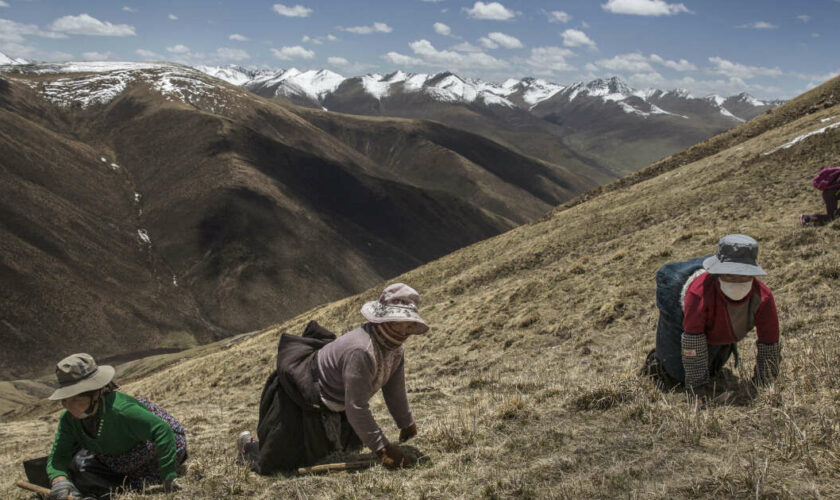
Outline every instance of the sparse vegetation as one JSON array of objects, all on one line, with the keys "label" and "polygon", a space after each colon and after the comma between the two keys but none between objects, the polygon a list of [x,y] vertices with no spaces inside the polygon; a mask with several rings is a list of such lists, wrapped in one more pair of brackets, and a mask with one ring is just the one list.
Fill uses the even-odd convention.
[{"label": "sparse vegetation", "polygon": [[[795,218],[820,206],[808,182],[820,166],[840,162],[840,130],[835,129],[768,156],[763,154],[840,113],[836,103],[759,130],[750,122],[725,145],[655,176],[609,190],[587,201],[447,256],[390,281],[405,281],[422,292],[422,313],[433,326],[429,334],[407,342],[407,384],[420,434],[405,449],[429,458],[415,469],[389,473],[380,466],[359,472],[310,477],[253,475],[234,464],[233,439],[239,430],[256,428],[258,396],[280,331],[300,332],[310,318],[338,332],[360,323],[358,308],[382,287],[311,311],[265,332],[212,352],[180,353],[186,359],[123,387],[129,393],[152,397],[184,422],[189,434],[190,459],[178,498],[246,497],[255,498],[743,498],[787,499],[840,497],[840,358],[837,266],[839,219],[821,228],[799,229]],[[741,344],[741,365],[718,379],[720,389],[732,391],[732,399],[703,406],[685,393],[662,391],[636,374],[655,337],[654,271],[663,263],[712,252],[719,236],[734,232],[748,233],[761,243],[760,260],[779,306],[783,343],[781,376],[774,386],[757,392],[748,383],[754,362],[753,334]],[[19,460],[47,452],[56,423],[55,410],[0,424],[0,469],[9,480],[22,474]],[[390,437],[397,432],[380,397],[371,406]],[[6,497],[21,496],[7,480],[0,489]],[[823,87],[806,95],[804,99],[826,95]],[[811,103],[797,103],[786,109],[811,109]],[[840,95],[840,79],[826,83]]]}]

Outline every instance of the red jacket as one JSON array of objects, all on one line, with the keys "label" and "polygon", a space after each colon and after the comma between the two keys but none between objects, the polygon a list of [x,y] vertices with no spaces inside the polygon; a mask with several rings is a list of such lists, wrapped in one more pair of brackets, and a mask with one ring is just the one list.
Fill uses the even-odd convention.
[{"label": "red jacket", "polygon": [[[724,345],[734,343],[743,339],[745,334],[755,326],[759,342],[766,344],[778,343],[779,335],[778,314],[772,293],[769,288],[758,279],[754,279],[751,292],[743,300],[735,301],[728,298],[722,293],[716,276],[706,273],[697,277],[689,286],[685,294],[683,329],[688,334],[705,334],[708,345]],[[733,329],[732,318],[740,318],[747,319],[739,328]]]}]

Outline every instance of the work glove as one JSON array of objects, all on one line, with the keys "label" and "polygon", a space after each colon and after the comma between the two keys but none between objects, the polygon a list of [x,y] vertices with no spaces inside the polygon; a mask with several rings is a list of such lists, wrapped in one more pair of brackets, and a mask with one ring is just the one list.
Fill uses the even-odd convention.
[{"label": "work glove", "polygon": [[708,347],[705,334],[693,334],[683,333],[681,338],[682,358],[685,376],[684,383],[685,387],[689,389],[696,389],[710,381],[709,370],[709,366]]},{"label": "work glove", "polygon": [[81,499],[82,495],[75,485],[67,479],[63,479],[55,482],[52,485],[49,496],[49,500],[65,500],[69,498]]},{"label": "work glove", "polygon": [[765,344],[756,341],[757,350],[756,363],[752,382],[758,387],[762,387],[773,383],[778,376],[781,357],[781,343]]},{"label": "work glove", "polygon": [[417,428],[416,423],[412,423],[410,426],[400,430],[399,438],[399,442],[402,443],[408,440],[417,435]]},{"label": "work glove", "polygon": [[409,457],[405,455],[399,447],[388,442],[384,448],[377,452],[377,455],[384,466],[390,469],[396,469],[413,465],[413,461]]},{"label": "work glove", "polygon": [[170,479],[164,481],[163,486],[163,491],[166,493],[172,493],[181,489],[180,485],[176,481],[174,478]]}]

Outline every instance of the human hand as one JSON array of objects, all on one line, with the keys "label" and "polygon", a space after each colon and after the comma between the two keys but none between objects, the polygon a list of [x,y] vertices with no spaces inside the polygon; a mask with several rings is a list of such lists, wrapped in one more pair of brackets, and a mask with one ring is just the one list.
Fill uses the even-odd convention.
[{"label": "human hand", "polygon": [[408,440],[417,435],[417,428],[416,423],[412,423],[410,426],[400,430],[399,438],[399,442],[402,443]]},{"label": "human hand", "polygon": [[389,443],[377,453],[384,466],[390,469],[395,469],[405,467],[409,467],[413,465],[413,460],[404,454],[400,448],[393,444]]},{"label": "human hand", "polygon": [[64,500],[71,498],[81,499],[82,495],[75,485],[70,481],[67,478],[56,480],[52,485],[49,496],[49,500]]},{"label": "human hand", "polygon": [[175,479],[167,479],[163,484],[163,489],[165,493],[172,493],[181,489],[180,485],[176,481]]}]

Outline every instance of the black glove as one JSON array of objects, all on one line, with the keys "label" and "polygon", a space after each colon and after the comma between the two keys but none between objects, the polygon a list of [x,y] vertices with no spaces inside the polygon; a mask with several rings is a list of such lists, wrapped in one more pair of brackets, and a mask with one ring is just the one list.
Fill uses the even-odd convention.
[{"label": "black glove", "polygon": [[412,466],[414,463],[412,459],[404,454],[400,448],[388,442],[384,448],[380,450],[377,454],[384,466],[390,469],[394,469]]},{"label": "black glove", "polygon": [[82,495],[73,483],[67,479],[63,479],[52,484],[49,496],[49,500],[65,500],[71,496],[77,499],[81,499]]},{"label": "black glove", "polygon": [[402,443],[410,439],[415,436],[416,436],[417,432],[417,427],[415,423],[412,423],[410,426],[400,430],[399,438],[399,442]]}]

